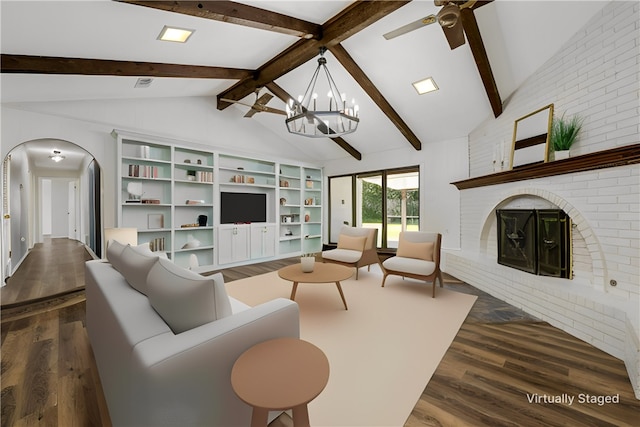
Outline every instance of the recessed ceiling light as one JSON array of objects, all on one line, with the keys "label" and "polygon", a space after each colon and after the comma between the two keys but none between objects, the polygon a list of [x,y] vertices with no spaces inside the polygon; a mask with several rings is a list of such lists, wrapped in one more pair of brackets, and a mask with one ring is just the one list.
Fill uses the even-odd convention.
[{"label": "recessed ceiling light", "polygon": [[439,89],[432,77],[428,77],[428,78],[412,83],[417,92],[421,95],[430,92],[435,91]]},{"label": "recessed ceiling light", "polygon": [[174,27],[170,27],[165,25],[159,35],[157,40],[185,43],[193,33],[196,30]]}]

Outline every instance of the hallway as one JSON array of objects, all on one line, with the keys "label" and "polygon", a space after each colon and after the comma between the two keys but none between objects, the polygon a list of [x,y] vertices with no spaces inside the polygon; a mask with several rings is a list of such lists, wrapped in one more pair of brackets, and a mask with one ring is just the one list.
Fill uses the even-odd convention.
[{"label": "hallway", "polygon": [[45,242],[35,244],[15,273],[8,279],[6,286],[0,288],[0,300],[1,308],[8,308],[28,302],[33,302],[55,296],[59,296],[79,290],[84,288],[84,262],[93,258],[85,248],[85,245],[77,241],[64,238],[45,238]]}]

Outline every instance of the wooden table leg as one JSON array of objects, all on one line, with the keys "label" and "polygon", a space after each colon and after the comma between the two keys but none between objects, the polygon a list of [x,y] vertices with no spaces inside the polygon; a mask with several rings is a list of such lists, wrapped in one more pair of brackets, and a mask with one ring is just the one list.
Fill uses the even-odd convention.
[{"label": "wooden table leg", "polygon": [[310,427],[310,423],[308,413],[308,408],[306,403],[301,405],[297,406],[292,409],[293,415],[293,423],[294,427]]},{"label": "wooden table leg", "polygon": [[339,281],[337,281],[335,282],[341,297],[346,310],[348,310],[348,309],[345,297],[342,290],[341,285]]},{"label": "wooden table leg", "polygon": [[298,282],[293,282],[293,285],[291,294],[290,299],[293,300],[295,299],[295,297],[298,285]]},{"label": "wooden table leg", "polygon": [[251,427],[268,427],[268,416],[269,410],[262,408],[254,407],[253,409],[251,421]]}]

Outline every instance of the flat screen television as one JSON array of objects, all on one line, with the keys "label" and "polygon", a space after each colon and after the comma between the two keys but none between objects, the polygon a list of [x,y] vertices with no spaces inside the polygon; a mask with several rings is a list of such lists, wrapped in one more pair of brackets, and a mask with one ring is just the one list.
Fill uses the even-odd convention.
[{"label": "flat screen television", "polygon": [[266,194],[254,193],[246,193],[220,192],[220,223],[225,224],[259,222],[266,222],[267,218],[267,205]]}]

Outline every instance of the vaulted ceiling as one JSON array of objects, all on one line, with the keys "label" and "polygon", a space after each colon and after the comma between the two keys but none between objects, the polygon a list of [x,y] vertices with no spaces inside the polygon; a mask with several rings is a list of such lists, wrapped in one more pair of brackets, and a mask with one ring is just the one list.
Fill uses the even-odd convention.
[{"label": "vaulted ceiling", "polygon": [[[212,108],[212,116],[230,109],[242,117],[249,107],[225,102],[221,98],[239,100],[252,105],[256,86],[275,95],[267,106],[284,109],[284,99],[303,93],[314,70],[319,46],[328,47],[327,63],[341,91],[358,101],[362,121],[357,132],[340,138],[322,140],[321,159],[349,156],[360,159],[362,155],[404,147],[420,150],[423,144],[467,136],[480,122],[501,113],[505,99],[593,15],[606,2],[479,1],[462,12],[468,42],[452,51],[437,22],[387,41],[383,34],[440,10],[432,1],[249,1],[235,2],[151,1],[1,1],[2,104],[20,104],[119,99],[183,97],[217,97],[217,109]],[[295,146],[301,137],[288,134],[281,115],[258,113],[250,119]],[[164,25],[195,29],[194,35],[184,44],[162,42],[156,39]],[[410,84],[432,75],[440,89],[436,92],[419,96]],[[138,77],[154,77],[151,87],[143,89],[133,87]]]}]

